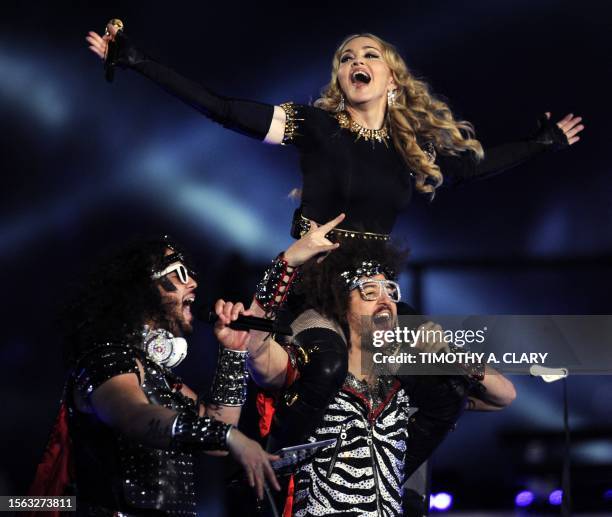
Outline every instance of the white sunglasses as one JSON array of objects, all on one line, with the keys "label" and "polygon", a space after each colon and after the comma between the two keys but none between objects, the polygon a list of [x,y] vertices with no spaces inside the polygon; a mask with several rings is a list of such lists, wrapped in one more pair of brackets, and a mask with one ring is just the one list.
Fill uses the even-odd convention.
[{"label": "white sunglasses", "polygon": [[170,265],[161,271],[154,273],[151,277],[152,279],[157,280],[175,271],[177,272],[177,275],[181,283],[186,284],[189,282],[189,273],[186,267],[182,263],[178,262]]},{"label": "white sunglasses", "polygon": [[362,298],[367,301],[374,301],[383,295],[383,289],[384,287],[384,292],[393,302],[398,303],[401,299],[401,293],[399,283],[389,280],[381,280],[363,279],[356,282],[353,288],[359,288]]}]

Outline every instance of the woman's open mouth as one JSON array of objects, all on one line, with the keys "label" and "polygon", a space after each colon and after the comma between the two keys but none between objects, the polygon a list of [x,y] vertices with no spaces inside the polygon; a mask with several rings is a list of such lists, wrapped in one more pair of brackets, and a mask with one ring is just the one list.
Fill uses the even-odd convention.
[{"label": "woman's open mouth", "polygon": [[353,85],[363,84],[368,85],[371,81],[371,77],[366,71],[362,70],[355,70],[351,75],[351,81]]}]

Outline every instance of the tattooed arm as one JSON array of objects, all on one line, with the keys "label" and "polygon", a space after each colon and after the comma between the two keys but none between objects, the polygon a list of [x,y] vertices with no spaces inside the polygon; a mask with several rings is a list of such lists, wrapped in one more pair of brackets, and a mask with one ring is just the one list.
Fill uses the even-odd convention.
[{"label": "tattooed arm", "polygon": [[[141,388],[137,377],[133,374],[125,374],[113,377],[104,383],[94,391],[91,397],[91,409],[102,422],[117,431],[147,446],[164,449],[171,446],[172,426],[177,415],[176,411],[149,402]],[[232,415],[220,410],[221,406],[210,406],[206,408],[200,403],[200,416],[207,416],[229,424],[236,423],[240,413],[240,408],[225,408],[229,410],[236,410],[237,415]],[[196,399],[195,393],[185,386],[181,391],[190,398]],[[208,453],[225,455],[224,451],[208,451]]]},{"label": "tattooed arm", "polygon": [[[172,440],[172,429],[177,413],[167,408],[150,403],[141,388],[136,374],[131,373],[114,376],[99,386],[91,395],[90,412],[94,412],[103,423],[125,435],[147,446],[163,449],[170,448]],[[255,488],[259,499],[263,498],[264,484],[266,480],[277,490],[281,490],[270,463],[280,458],[266,453],[257,442],[249,439],[237,429],[232,428],[227,437],[227,447],[232,455],[242,466],[246,473],[249,484]],[[195,436],[195,443],[190,442],[189,432],[186,436],[182,435],[181,445],[192,445],[197,448],[207,444],[198,443],[199,436]],[[217,454],[217,450],[207,452]]]},{"label": "tattooed arm", "polygon": [[103,423],[129,437],[151,447],[160,448],[170,447],[172,426],[177,413],[170,409],[149,402],[141,388],[138,377],[134,374],[123,374],[111,378],[98,387],[90,396],[91,409]]},{"label": "tattooed arm", "polygon": [[469,396],[466,405],[466,410],[481,411],[495,411],[500,410],[510,405],[516,397],[516,391],[512,382],[502,374],[491,367],[487,365],[485,369],[485,374],[484,379],[480,382],[477,390]]},{"label": "tattooed arm", "polygon": [[221,405],[214,403],[209,403],[204,409],[204,416],[208,416],[217,420],[237,426],[241,412],[241,407],[233,407]]},{"label": "tattooed arm", "polygon": [[237,426],[241,412],[241,407],[237,407],[225,406],[211,402],[204,404],[194,391],[184,384],[181,389],[182,394],[192,399],[199,404],[199,416],[207,416],[223,422]]}]

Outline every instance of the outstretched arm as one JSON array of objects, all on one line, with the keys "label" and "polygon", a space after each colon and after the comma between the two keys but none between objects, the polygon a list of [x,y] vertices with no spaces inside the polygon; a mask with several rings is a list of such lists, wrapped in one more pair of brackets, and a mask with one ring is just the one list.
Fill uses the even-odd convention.
[{"label": "outstretched arm", "polygon": [[117,56],[114,65],[135,70],[158,84],[167,91],[213,120],[228,128],[271,144],[279,144],[283,141],[286,117],[285,112],[281,107],[251,101],[234,99],[219,96],[200,84],[188,79],[146,55],[132,44],[122,30],[118,32],[114,25],[108,23],[106,35],[102,36],[90,30],[86,38],[90,49],[101,58],[106,59],[110,40],[117,46]]},{"label": "outstretched arm", "polygon": [[484,178],[514,167],[544,151],[561,149],[571,146],[580,140],[579,134],[584,128],[582,118],[569,114],[555,124],[551,120],[551,113],[546,113],[539,121],[539,127],[535,134],[527,140],[504,144],[485,149],[484,159],[478,161],[472,152],[464,152],[460,156],[438,155],[436,162],[445,178],[452,184],[458,184],[464,181],[477,178]]}]

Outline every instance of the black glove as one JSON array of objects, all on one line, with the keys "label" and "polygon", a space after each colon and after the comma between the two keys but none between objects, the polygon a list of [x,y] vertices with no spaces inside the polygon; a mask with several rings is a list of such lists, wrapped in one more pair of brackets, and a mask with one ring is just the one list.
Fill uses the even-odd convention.
[{"label": "black glove", "polygon": [[545,115],[542,115],[538,120],[538,128],[530,138],[530,141],[545,145],[546,145],[548,150],[556,151],[569,146],[569,142],[564,132],[549,118]]},{"label": "black glove", "polygon": [[145,55],[141,50],[134,46],[123,30],[119,30],[116,34],[113,40],[109,41],[106,61],[106,65],[114,67],[117,66],[121,68],[135,68],[137,64],[142,62],[149,58]]}]

